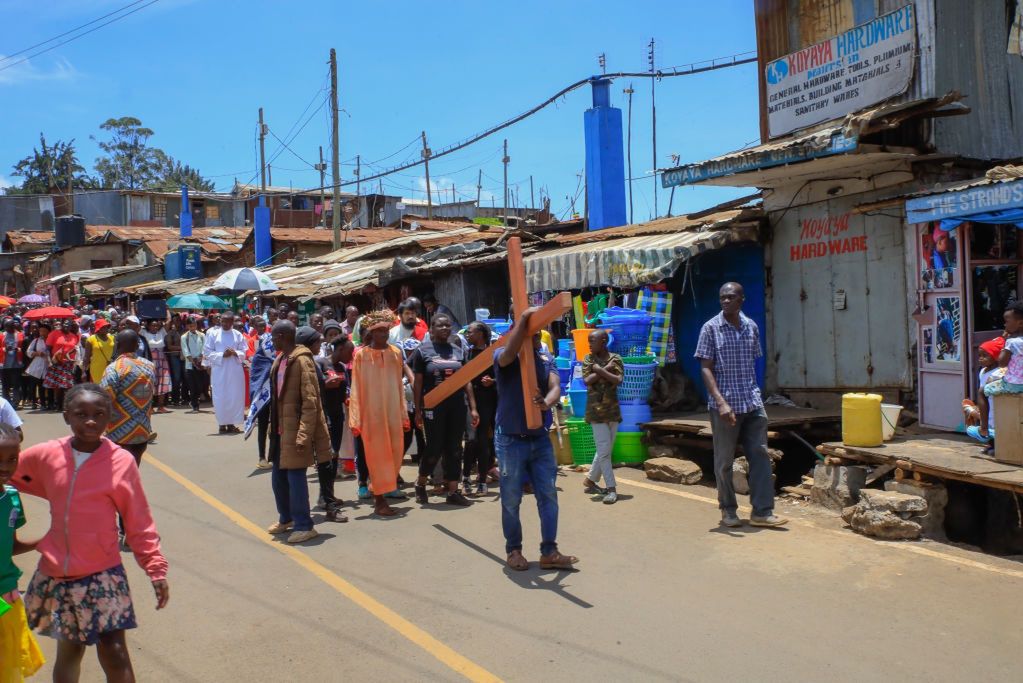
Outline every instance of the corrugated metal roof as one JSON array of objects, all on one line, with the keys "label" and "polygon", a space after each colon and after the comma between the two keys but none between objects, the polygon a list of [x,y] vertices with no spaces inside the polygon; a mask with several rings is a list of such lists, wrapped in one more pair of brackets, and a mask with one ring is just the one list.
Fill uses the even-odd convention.
[{"label": "corrugated metal roof", "polygon": [[481,226],[473,226],[441,231],[392,231],[400,235],[391,239],[359,247],[338,250],[312,260],[318,263],[341,263],[357,261],[385,253],[397,251],[415,245],[421,247],[425,250],[458,243],[482,240],[495,241],[503,235],[504,231],[494,231]]},{"label": "corrugated metal roof", "polygon": [[719,211],[698,217],[680,216],[657,219],[645,223],[551,237],[560,244],[565,245],[584,243],[621,238],[699,230],[714,230],[740,222],[752,224],[764,218],[762,204],[758,200],[755,204],[749,206]]},{"label": "corrugated metal roof", "polygon": [[104,268],[100,268],[63,273],[40,281],[36,283],[37,287],[43,287],[65,281],[78,282],[89,282],[108,278],[119,274],[153,267],[151,266],[129,265],[124,266]]}]

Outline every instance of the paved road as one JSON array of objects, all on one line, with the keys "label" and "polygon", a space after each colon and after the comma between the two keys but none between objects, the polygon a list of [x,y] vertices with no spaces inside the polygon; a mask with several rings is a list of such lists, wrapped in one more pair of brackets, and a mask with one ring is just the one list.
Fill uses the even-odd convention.
[{"label": "paved road", "polygon": [[[367,505],[350,504],[347,525],[318,521],[321,538],[313,545],[290,551],[257,531],[275,519],[267,474],[254,469],[254,444],[235,436],[217,436],[212,415],[175,414],[155,417],[160,437],[142,474],[171,566],[172,601],[165,611],[157,613],[143,573],[125,556],[141,626],[128,636],[137,672],[143,681],[342,680],[544,680],[799,681],[888,679],[910,681],[1012,680],[1018,677],[1023,635],[1019,619],[1023,565],[935,543],[885,544],[854,536],[829,514],[779,507],[795,518],[790,530],[721,530],[711,488],[653,485],[634,470],[620,470],[622,502],[607,507],[581,493],[581,474],[561,476],[561,549],[582,557],[579,573],[506,571],[496,494],[467,509],[401,504],[402,516],[388,520],[373,518]],[[27,443],[63,435],[66,428],[58,415],[26,415]],[[523,502],[527,557],[536,561],[538,532],[532,498]],[[43,502],[29,498],[30,532],[44,530],[47,513]],[[83,681],[102,680],[93,653],[88,653]],[[339,494],[354,500],[354,482],[343,482]],[[44,650],[52,657],[53,643],[43,640]],[[20,562],[30,572],[33,558]]]}]

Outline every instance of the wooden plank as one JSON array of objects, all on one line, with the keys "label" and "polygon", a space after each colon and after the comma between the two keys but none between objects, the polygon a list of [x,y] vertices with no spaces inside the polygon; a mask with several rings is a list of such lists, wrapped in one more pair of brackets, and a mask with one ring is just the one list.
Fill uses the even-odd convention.
[{"label": "wooden plank", "polygon": [[[543,425],[543,417],[540,409],[534,400],[539,391],[536,374],[536,364],[531,335],[527,335],[518,354],[521,377],[526,424],[529,429],[540,429]],[[507,251],[510,285],[513,311],[517,319],[528,307],[528,292],[525,277],[525,270],[521,247],[521,238],[516,236],[508,239]]]},{"label": "wooden plank", "polygon": [[[767,406],[769,428],[776,428],[824,422],[837,422],[840,418],[840,414],[836,412],[796,408],[790,408],[782,406]],[[710,429],[710,417],[708,412],[694,412],[671,415],[651,421],[644,426],[653,429],[698,434],[702,431]]]},{"label": "wooden plank", "polygon": [[[461,390],[478,375],[485,370],[493,366],[492,353],[506,343],[510,333],[502,336],[487,349],[487,353],[480,354],[424,396],[424,408],[433,409],[447,398]],[[530,336],[554,320],[558,319],[572,309],[571,294],[566,291],[557,295],[531,317],[528,329],[527,336]]]}]

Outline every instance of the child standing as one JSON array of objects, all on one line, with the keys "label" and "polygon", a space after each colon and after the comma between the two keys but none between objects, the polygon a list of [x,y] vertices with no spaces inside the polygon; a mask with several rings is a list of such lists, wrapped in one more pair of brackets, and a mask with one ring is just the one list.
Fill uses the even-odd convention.
[{"label": "child standing", "polygon": [[12,556],[34,549],[35,543],[25,542],[18,538],[17,529],[23,527],[26,521],[17,490],[7,484],[14,474],[18,464],[21,438],[21,433],[9,425],[0,423],[0,682],[20,681],[38,671],[44,661],[35,638],[28,627],[24,605],[17,587],[21,572],[13,562]]},{"label": "child standing", "polygon": [[97,645],[98,658],[108,681],[134,681],[134,676],[124,632],[137,626],[125,570],[120,560],[117,517],[122,516],[126,538],[138,562],[152,581],[159,610],[168,604],[167,563],[160,551],[159,537],[148,506],[134,457],[103,436],[111,414],[110,397],[96,384],[79,384],[66,391],[63,416],[73,435],[33,446],[23,453],[12,483],[22,492],[41,497],[50,502],[51,520],[50,530],[37,545],[42,558],[27,590],[25,604],[30,627],[58,640],[54,680],[77,681],[86,646]]},{"label": "child standing", "polygon": [[[617,501],[616,482],[612,465],[612,451],[618,427],[622,419],[617,393],[618,385],[624,380],[624,365],[621,356],[608,351],[609,334],[604,330],[594,330],[588,336],[591,352],[583,360],[582,369],[583,379],[587,387],[587,402],[584,419],[590,424],[596,444],[596,452],[589,473],[584,482],[584,491],[589,494],[602,492],[604,504],[613,504]],[[607,491],[602,491],[598,485],[603,475]]]}]

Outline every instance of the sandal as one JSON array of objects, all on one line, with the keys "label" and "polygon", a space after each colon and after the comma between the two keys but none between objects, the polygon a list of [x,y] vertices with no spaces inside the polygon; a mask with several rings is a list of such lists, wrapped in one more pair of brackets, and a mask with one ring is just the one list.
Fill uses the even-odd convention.
[{"label": "sandal", "polygon": [[587,477],[584,481],[583,487],[584,489],[584,493],[592,495],[596,494],[605,495],[607,492],[594,482]]},{"label": "sandal", "polygon": [[568,556],[561,554],[558,550],[550,555],[540,557],[540,568],[547,570],[551,569],[560,570],[574,570],[574,565],[578,563],[579,559],[574,556]]},{"label": "sandal", "polygon": [[397,514],[395,510],[386,504],[375,506],[374,511],[375,514],[382,517],[391,517]]},{"label": "sandal", "polygon": [[529,563],[518,549],[508,554],[506,563],[509,568],[515,571],[524,571],[528,569]]}]

